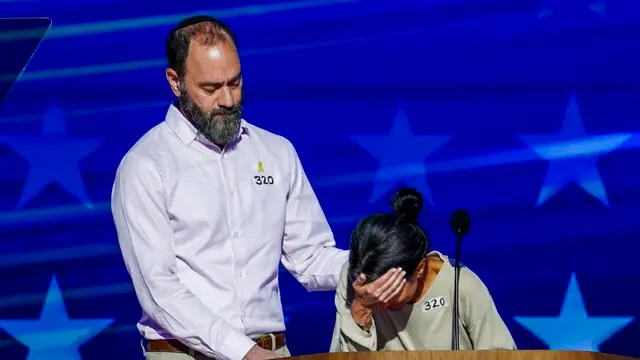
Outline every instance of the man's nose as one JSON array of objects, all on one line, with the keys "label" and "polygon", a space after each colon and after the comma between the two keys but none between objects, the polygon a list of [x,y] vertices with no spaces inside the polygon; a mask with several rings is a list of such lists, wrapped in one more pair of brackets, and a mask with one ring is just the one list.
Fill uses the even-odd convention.
[{"label": "man's nose", "polygon": [[235,104],[234,103],[229,86],[225,86],[220,89],[221,90],[219,99],[218,100],[218,106],[223,107],[231,107]]}]

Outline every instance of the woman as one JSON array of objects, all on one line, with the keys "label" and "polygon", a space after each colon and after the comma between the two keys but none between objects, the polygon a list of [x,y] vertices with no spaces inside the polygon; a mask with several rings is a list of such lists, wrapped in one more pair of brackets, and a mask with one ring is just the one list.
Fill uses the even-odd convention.
[{"label": "woman", "polygon": [[[335,299],[337,315],[331,348],[331,352],[344,352],[390,350],[451,350],[452,307],[454,268],[447,257],[436,251],[429,251],[429,240],[416,221],[424,203],[421,194],[413,189],[403,189],[395,195],[392,202],[393,214],[376,214],[368,216],[357,225],[351,237],[349,261],[343,268]],[[460,271],[460,297],[459,342],[461,350],[484,349],[516,349],[512,336],[502,320],[486,287],[478,277],[468,268],[462,267]]]}]

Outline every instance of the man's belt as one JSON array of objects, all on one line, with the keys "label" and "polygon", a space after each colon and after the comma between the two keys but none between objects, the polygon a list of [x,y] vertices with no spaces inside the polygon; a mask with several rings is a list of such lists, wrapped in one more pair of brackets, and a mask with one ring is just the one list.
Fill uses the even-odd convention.
[{"label": "man's belt", "polygon": [[272,333],[263,335],[253,339],[259,347],[264,349],[273,351],[278,350],[285,346],[286,342],[285,340],[285,336],[284,332],[280,332],[276,333]]},{"label": "man's belt", "polygon": [[[182,353],[193,357],[197,360],[214,360],[214,359],[190,348],[179,341],[174,339],[167,339],[165,340],[148,340],[146,348],[146,352],[161,352]],[[267,334],[251,339],[261,348],[274,351],[286,346],[285,336],[284,332],[276,333]]]}]

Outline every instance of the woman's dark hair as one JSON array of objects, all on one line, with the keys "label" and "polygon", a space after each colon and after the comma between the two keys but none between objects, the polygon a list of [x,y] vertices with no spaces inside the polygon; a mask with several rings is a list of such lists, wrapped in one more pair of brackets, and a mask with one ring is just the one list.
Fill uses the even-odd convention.
[{"label": "woman's dark hair", "polygon": [[412,276],[420,262],[425,258],[429,246],[426,234],[420,227],[418,223],[418,217],[423,207],[423,197],[417,190],[410,188],[403,188],[392,197],[392,207],[395,213],[372,214],[360,221],[352,233],[350,242],[349,273],[353,279],[361,274],[365,274],[369,282],[378,278],[392,268],[399,267],[406,271],[406,278]]}]

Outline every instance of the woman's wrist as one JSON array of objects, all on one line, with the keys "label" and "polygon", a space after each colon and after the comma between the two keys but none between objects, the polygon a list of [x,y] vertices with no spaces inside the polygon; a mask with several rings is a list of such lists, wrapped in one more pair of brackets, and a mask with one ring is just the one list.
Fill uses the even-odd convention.
[{"label": "woman's wrist", "polygon": [[355,298],[351,305],[351,314],[353,319],[356,324],[362,328],[365,327],[371,327],[369,326],[372,322],[373,316],[373,310],[369,308],[364,306]]}]

